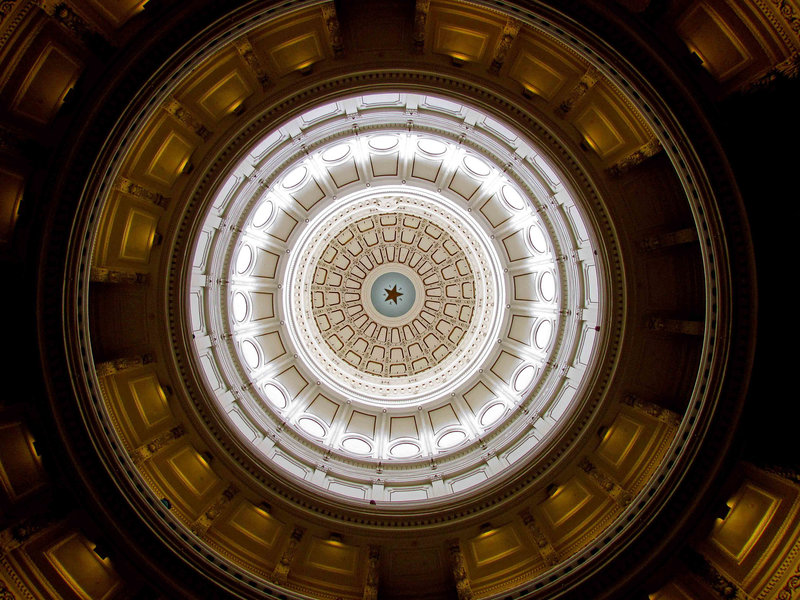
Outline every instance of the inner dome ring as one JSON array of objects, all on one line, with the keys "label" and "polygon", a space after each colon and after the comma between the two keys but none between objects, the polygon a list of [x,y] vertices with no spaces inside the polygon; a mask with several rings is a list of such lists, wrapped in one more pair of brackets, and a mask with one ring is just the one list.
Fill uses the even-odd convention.
[{"label": "inner dome ring", "polygon": [[[391,196],[391,211],[386,207],[388,190],[382,190],[382,198],[376,201],[369,190],[358,192],[352,197],[338,201],[329,211],[323,211],[309,223],[306,235],[300,237],[296,245],[299,250],[290,255],[286,278],[291,284],[284,295],[288,331],[299,353],[316,376],[352,399],[375,405],[395,406],[434,401],[458,387],[486,357],[490,340],[496,339],[502,318],[503,289],[499,261],[487,238],[465,213],[451,202],[420,190],[403,189],[404,196]],[[401,222],[398,237],[408,235],[411,244],[397,252],[407,251],[409,260],[418,259],[417,265],[430,265],[435,259],[427,260],[419,245],[433,242],[431,238],[415,231],[431,228],[455,243],[465,269],[469,269],[471,276],[470,286],[474,292],[468,316],[460,320],[454,313],[452,327],[439,318],[452,305],[458,313],[458,300],[462,300],[460,284],[448,303],[439,297],[428,298],[429,321],[420,320],[418,327],[430,329],[419,334],[409,326],[387,328],[385,354],[372,360],[363,360],[364,370],[353,365],[354,348],[343,345],[351,340],[354,345],[365,339],[354,332],[360,327],[350,319],[358,319],[362,312],[357,301],[339,309],[340,303],[328,312],[323,304],[315,306],[315,297],[323,295],[321,291],[313,294],[313,283],[327,274],[332,264],[341,259],[350,263],[366,251],[354,256],[344,247],[326,263],[324,257],[331,249],[331,243],[352,225],[375,219],[375,229],[379,228],[381,219],[394,219],[398,214],[404,221],[413,220],[417,230]],[[431,358],[426,366],[414,370],[413,365],[426,357],[413,354],[415,347],[422,346],[427,335],[436,338],[428,347],[434,352],[444,346],[442,337],[458,335],[462,333],[454,346]],[[336,327],[339,333],[331,336],[340,348],[335,351],[329,342],[320,344],[321,326],[329,331]],[[389,367],[381,372],[370,371],[370,366],[380,362]],[[404,328],[419,337],[419,342],[405,339]],[[426,250],[434,257],[438,251],[433,245]],[[393,350],[402,356],[391,364]],[[315,310],[324,311],[314,318]]]}]

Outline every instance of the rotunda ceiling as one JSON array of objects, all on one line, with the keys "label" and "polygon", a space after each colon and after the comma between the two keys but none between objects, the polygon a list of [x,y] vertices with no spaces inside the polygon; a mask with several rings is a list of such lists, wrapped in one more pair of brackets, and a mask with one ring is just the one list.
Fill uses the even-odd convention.
[{"label": "rotunda ceiling", "polygon": [[[214,195],[195,252],[190,306],[198,360],[206,367],[207,380],[230,424],[264,459],[299,478],[347,497],[377,501],[422,500],[460,492],[531,462],[580,399],[584,376],[596,365],[597,325],[603,318],[596,245],[579,200],[529,139],[474,106],[443,97],[399,92],[358,96],[313,108],[260,139]],[[206,341],[211,323],[220,323],[228,343],[209,348]],[[231,281],[217,296],[204,291],[205,280]],[[559,264],[558,256],[579,253],[582,260]],[[493,445],[491,469],[486,462],[486,444]],[[320,463],[326,465],[324,479],[313,477]],[[222,221],[236,225],[227,233],[220,228]],[[243,390],[231,403],[229,388]],[[408,116],[409,105],[419,106],[418,115]],[[353,114],[359,117],[359,129],[352,130]],[[431,480],[431,463],[441,479]]]},{"label": "rotunda ceiling", "polygon": [[[164,64],[131,76],[137,88],[108,83],[124,103],[100,102],[86,128],[92,166],[73,171],[76,209],[66,204],[49,255],[66,264],[50,288],[64,291],[62,311],[52,317],[65,357],[53,351],[52,389],[74,390],[77,402],[52,405],[81,426],[63,436],[75,448],[90,438],[98,471],[112,481],[107,520],[114,527],[113,506],[121,506],[145,528],[168,565],[241,597],[360,598],[379,565],[388,597],[442,598],[466,571],[477,596],[612,595],[630,554],[642,565],[667,553],[668,531],[687,526],[680,496],[702,499],[710,483],[689,469],[706,453],[713,473],[729,440],[717,423],[736,410],[738,393],[724,386],[743,357],[731,357],[736,251],[726,235],[736,207],[718,210],[716,154],[687,103],[671,103],[675,80],[651,55],[626,58],[568,16],[545,5],[431,2],[435,49],[419,54],[393,47],[367,22],[349,24],[381,52],[359,49],[343,56],[332,2],[292,4],[252,3],[184,15],[193,34],[144,45],[138,65]],[[643,241],[677,228],[695,235],[681,250],[648,255]],[[494,68],[489,40],[502,47],[506,25],[520,34],[513,60]],[[447,48],[451,40],[483,40],[475,57]],[[655,148],[663,153],[629,177],[619,177]]]}]

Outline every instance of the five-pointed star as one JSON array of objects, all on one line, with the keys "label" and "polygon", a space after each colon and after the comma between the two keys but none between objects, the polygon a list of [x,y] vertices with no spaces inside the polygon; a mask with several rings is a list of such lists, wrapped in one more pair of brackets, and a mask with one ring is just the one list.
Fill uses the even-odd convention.
[{"label": "five-pointed star", "polygon": [[385,299],[386,302],[390,301],[394,301],[395,304],[398,304],[398,298],[404,294],[397,290],[397,284],[392,289],[384,288],[387,295]]}]

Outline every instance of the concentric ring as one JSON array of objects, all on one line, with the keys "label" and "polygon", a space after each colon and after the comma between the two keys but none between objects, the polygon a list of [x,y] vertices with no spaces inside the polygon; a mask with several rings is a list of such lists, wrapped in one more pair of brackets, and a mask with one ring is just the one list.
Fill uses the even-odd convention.
[{"label": "concentric ring", "polygon": [[[360,110],[359,132],[354,132],[343,102],[317,107],[265,136],[230,173],[213,200],[197,246],[192,285],[204,315],[222,331],[224,343],[208,343],[206,336],[195,337],[195,347],[219,409],[235,430],[270,467],[336,498],[375,499],[397,503],[426,501],[497,482],[533,461],[579,404],[599,339],[595,326],[603,316],[593,233],[575,194],[528,139],[472,106],[427,95],[409,131],[406,104],[421,101],[412,93],[362,95],[347,102]],[[371,285],[385,273],[401,273],[412,283],[417,298],[409,311],[391,318],[372,306]],[[453,131],[454,109],[476,121],[467,143]],[[202,280],[226,280],[218,296],[201,287]],[[292,135],[302,129],[305,143],[299,150]],[[206,322],[192,313],[193,324],[201,334]]]},{"label": "concentric ring", "polygon": [[[404,189],[405,195],[385,194],[376,201],[369,190],[341,200],[315,217],[297,243],[287,267],[287,279],[293,283],[285,295],[288,331],[296,348],[316,377],[349,398],[370,405],[399,406],[438,400],[471,376],[487,354],[492,340],[497,339],[504,299],[503,278],[495,250],[468,214],[452,203],[421,190]],[[409,313],[409,319],[387,319],[363,301],[362,288],[376,267],[405,271],[419,285],[419,311]]]}]

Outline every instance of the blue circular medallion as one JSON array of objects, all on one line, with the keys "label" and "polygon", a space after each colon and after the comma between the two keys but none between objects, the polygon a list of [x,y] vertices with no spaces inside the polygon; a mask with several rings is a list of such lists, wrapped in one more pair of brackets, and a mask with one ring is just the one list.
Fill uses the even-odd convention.
[{"label": "blue circular medallion", "polygon": [[379,276],[372,285],[370,293],[370,299],[375,310],[383,316],[391,318],[399,317],[408,312],[415,302],[416,292],[411,280],[405,275],[395,272],[388,272]]}]

